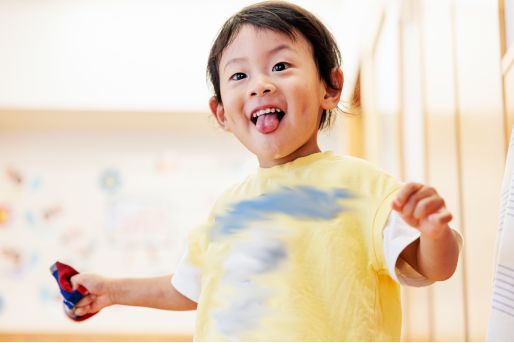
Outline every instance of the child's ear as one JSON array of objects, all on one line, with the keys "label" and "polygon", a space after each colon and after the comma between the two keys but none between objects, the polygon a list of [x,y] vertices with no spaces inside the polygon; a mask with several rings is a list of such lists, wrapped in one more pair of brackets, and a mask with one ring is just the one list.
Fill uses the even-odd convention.
[{"label": "child's ear", "polygon": [[209,100],[209,106],[212,114],[213,114],[217,121],[220,126],[225,130],[229,131],[225,115],[224,114],[224,109],[223,105],[219,102],[215,96],[212,96]]},{"label": "child's ear", "polygon": [[342,90],[344,81],[343,71],[339,68],[334,68],[331,73],[332,81],[336,88],[332,88],[325,84],[325,92],[322,103],[322,108],[327,110],[336,108],[340,100]]}]

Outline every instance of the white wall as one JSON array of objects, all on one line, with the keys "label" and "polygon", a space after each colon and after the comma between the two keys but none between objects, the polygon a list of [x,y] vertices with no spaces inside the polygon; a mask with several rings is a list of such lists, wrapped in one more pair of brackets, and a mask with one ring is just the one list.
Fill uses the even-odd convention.
[{"label": "white wall", "polygon": [[[207,100],[210,95],[206,82],[205,67],[210,46],[219,28],[226,19],[242,7],[255,1],[243,0],[220,1],[110,0],[96,1],[74,0],[0,0],[0,108],[65,109],[155,111],[207,111]],[[359,38],[364,23],[360,20],[365,12],[365,2],[329,0],[304,0],[295,2],[318,14],[335,34],[341,46],[348,85],[350,84],[357,62]]]}]

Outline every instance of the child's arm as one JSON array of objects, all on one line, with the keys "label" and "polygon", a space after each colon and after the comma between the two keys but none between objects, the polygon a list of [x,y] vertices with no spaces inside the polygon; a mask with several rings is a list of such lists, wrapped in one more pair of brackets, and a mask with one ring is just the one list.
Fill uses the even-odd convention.
[{"label": "child's arm", "polygon": [[196,309],[197,304],[177,291],[170,282],[172,275],[151,278],[113,279],[94,274],[83,273],[73,276],[71,279],[74,289],[81,285],[88,289],[89,294],[80,301],[77,305],[74,312],[78,316],[97,312],[105,307],[116,304],[123,305],[138,306],[169,310],[192,310]]},{"label": "child's arm", "polygon": [[397,211],[407,224],[418,229],[421,234],[420,239],[411,244],[401,253],[401,257],[415,269],[430,280],[436,281],[445,280],[452,276],[457,266],[459,250],[456,237],[448,225],[452,218],[451,213],[446,209],[444,201],[439,195],[434,188],[416,183],[407,183],[398,193],[392,208]]}]

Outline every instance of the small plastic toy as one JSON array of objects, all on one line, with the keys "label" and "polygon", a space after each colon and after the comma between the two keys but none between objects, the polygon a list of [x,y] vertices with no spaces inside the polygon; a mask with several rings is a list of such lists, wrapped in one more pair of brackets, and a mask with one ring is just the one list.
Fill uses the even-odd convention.
[{"label": "small plastic toy", "polygon": [[71,281],[71,276],[78,274],[78,273],[73,267],[57,261],[50,268],[52,274],[58,284],[61,293],[64,298],[63,302],[65,314],[71,319],[75,321],[82,321],[87,319],[97,313],[91,313],[81,316],[75,315],[74,310],[77,303],[85,296],[89,293],[87,289],[80,285],[75,291],[73,288]]}]

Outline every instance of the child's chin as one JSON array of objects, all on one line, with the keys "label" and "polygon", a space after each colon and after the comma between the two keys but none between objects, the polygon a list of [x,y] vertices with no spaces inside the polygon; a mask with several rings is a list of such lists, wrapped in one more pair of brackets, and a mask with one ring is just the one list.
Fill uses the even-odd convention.
[{"label": "child's chin", "polygon": [[261,159],[259,160],[264,160],[271,161],[280,160],[288,156],[290,153],[287,152],[285,148],[279,149],[281,148],[273,147],[275,148],[264,149],[255,154]]}]

